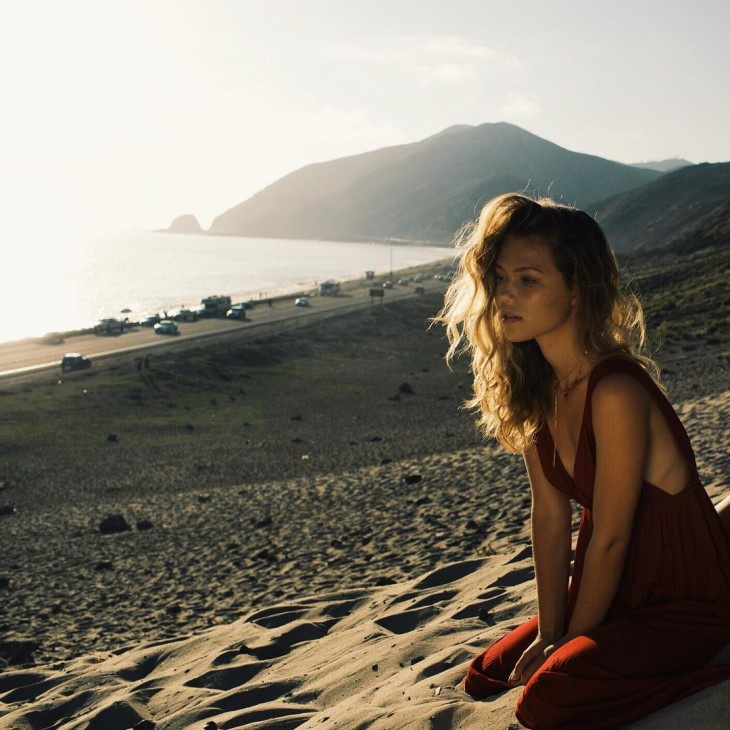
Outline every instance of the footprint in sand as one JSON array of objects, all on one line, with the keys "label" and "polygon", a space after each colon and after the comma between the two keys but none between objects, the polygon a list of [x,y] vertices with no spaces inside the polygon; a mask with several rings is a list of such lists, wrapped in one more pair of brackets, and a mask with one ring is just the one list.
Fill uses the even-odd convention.
[{"label": "footprint in sand", "polygon": [[259,660],[266,660],[280,657],[288,653],[294,645],[315,640],[321,638],[328,633],[330,628],[337,623],[338,618],[326,621],[308,622],[301,622],[297,623],[283,632],[267,638],[264,643],[255,645],[251,644],[242,644],[239,649],[240,653],[252,655]]},{"label": "footprint in sand", "polygon": [[461,579],[480,568],[486,562],[482,559],[476,559],[452,563],[436,570],[428,574],[413,586],[414,589],[430,588],[453,582]]},{"label": "footprint in sand", "polygon": [[271,662],[252,662],[246,664],[208,671],[185,682],[185,686],[226,691],[242,686],[263,670],[271,666]]},{"label": "footprint in sand", "polygon": [[411,631],[426,623],[432,618],[440,613],[439,609],[432,607],[426,607],[413,610],[408,610],[382,617],[374,620],[376,624],[395,634],[403,634]]},{"label": "footprint in sand", "polygon": [[307,606],[295,605],[289,606],[277,606],[259,611],[247,617],[246,621],[268,628],[276,628],[285,625],[301,618],[309,609]]}]

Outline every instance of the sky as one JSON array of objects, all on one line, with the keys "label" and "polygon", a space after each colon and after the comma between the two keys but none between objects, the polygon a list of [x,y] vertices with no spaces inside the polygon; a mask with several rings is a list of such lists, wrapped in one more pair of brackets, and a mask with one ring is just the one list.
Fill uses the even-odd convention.
[{"label": "sky", "polygon": [[288,173],[307,164],[423,139],[452,125],[507,121],[566,148],[628,163],[680,156],[695,162],[730,161],[730,96],[726,90],[730,61],[730,4],[724,0],[565,0],[508,2],[481,0],[0,0],[0,213],[3,247],[58,241],[130,228],[164,228],[178,215],[192,212],[206,228],[214,217]]}]

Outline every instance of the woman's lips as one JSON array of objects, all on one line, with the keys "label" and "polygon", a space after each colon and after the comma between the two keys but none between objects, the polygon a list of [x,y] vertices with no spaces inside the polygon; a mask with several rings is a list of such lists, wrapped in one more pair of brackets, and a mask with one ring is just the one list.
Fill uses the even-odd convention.
[{"label": "woman's lips", "polygon": [[502,322],[505,324],[511,324],[520,321],[522,318],[515,314],[510,312],[503,312],[501,315]]}]

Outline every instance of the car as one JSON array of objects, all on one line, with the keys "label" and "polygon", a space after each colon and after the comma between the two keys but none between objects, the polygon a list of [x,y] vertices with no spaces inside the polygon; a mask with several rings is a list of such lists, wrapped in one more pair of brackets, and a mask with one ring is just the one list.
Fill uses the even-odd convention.
[{"label": "car", "polygon": [[419,283],[425,281],[426,277],[423,273],[417,273],[413,278],[414,283]]},{"label": "car", "polygon": [[180,308],[180,309],[176,311],[169,315],[169,318],[176,321],[196,321],[197,317],[196,313],[188,309],[184,308]]},{"label": "car", "polygon": [[78,353],[67,353],[62,359],[61,364],[61,368],[64,372],[69,370],[72,371],[87,369],[91,367],[91,360]]},{"label": "car", "polygon": [[327,296],[335,296],[339,295],[340,291],[340,283],[331,279],[320,284],[319,291],[320,295]]},{"label": "car", "polygon": [[94,332],[97,334],[102,334],[109,335],[116,332],[123,333],[125,329],[125,322],[114,318],[105,318],[100,320],[94,328]]},{"label": "car", "polygon": [[191,310],[196,320],[197,319],[206,318],[214,316],[216,311],[203,305],[199,305]]},{"label": "car", "polygon": [[295,299],[295,306],[302,307],[308,307],[310,306],[310,302],[308,298],[306,297],[299,297]]},{"label": "car", "polygon": [[246,308],[244,304],[240,303],[238,304],[234,304],[226,313],[226,317],[230,319],[236,319],[243,320],[247,319],[246,314]]},{"label": "car", "polygon": [[400,278],[397,283],[398,283],[399,286],[407,286],[410,280],[407,278]]},{"label": "car", "polygon": [[140,322],[141,326],[148,327],[152,327],[161,321],[160,315],[156,314],[155,315],[151,315],[147,317]]},{"label": "car", "polygon": [[382,286],[383,286],[384,289],[392,289],[393,287],[393,282],[388,280],[389,281],[385,281]]},{"label": "car", "polygon": [[156,334],[165,335],[177,335],[179,332],[178,327],[176,323],[170,320],[163,320],[154,325],[154,330]]}]

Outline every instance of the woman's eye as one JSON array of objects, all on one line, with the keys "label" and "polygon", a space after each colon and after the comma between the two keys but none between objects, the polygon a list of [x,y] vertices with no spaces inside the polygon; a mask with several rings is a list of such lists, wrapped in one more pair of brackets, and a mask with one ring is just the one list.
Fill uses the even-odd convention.
[{"label": "woman's eye", "polygon": [[522,280],[523,283],[529,286],[536,284],[536,280],[532,278],[528,277],[523,277]]},{"label": "woman's eye", "polygon": [[504,281],[504,277],[497,275],[495,275],[494,280],[496,284],[502,283]]}]

